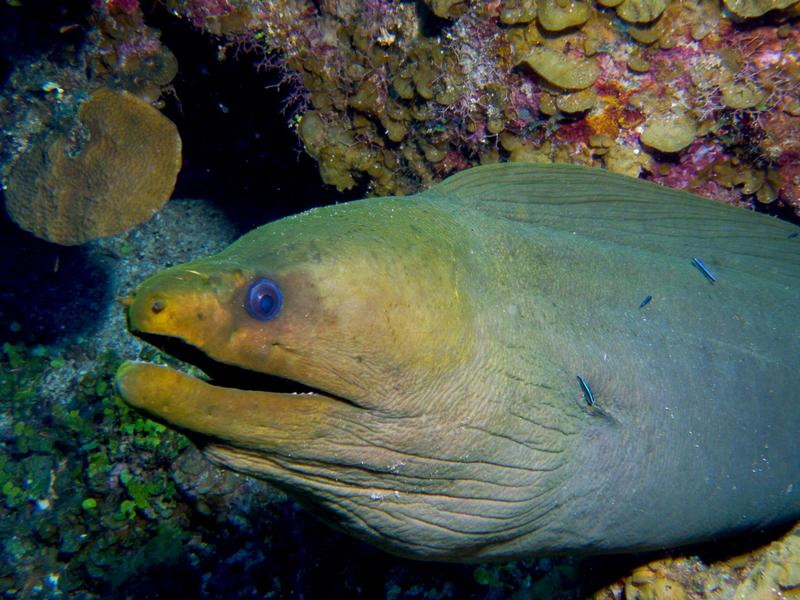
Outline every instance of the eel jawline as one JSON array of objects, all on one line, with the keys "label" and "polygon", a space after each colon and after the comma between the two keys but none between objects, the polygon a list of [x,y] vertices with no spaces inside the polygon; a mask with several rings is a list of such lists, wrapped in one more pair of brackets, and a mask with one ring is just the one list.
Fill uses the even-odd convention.
[{"label": "eel jawline", "polygon": [[336,414],[357,412],[361,409],[320,393],[293,394],[219,387],[172,369],[152,364],[128,361],[120,367],[116,376],[116,388],[121,397],[130,405],[173,427],[230,443],[235,446],[261,449],[294,439]]}]

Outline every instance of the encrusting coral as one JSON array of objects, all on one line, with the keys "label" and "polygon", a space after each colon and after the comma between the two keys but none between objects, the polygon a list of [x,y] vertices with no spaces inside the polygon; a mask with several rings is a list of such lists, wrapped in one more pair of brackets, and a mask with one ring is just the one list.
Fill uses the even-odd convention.
[{"label": "encrusting coral", "polygon": [[148,103],[127,92],[98,88],[81,107],[73,127],[65,131],[50,131],[31,145],[12,166],[6,191],[6,208],[12,219],[25,229],[44,239],[63,245],[76,245],[95,238],[117,234],[148,219],[170,198],[181,163],[181,139],[174,124]]},{"label": "encrusting coral", "polygon": [[766,600],[786,598],[796,598],[800,585],[800,526],[796,526],[780,539],[750,553],[707,564],[695,557],[661,559],[637,568],[621,580],[594,594],[593,600],[610,600],[623,597],[629,600],[664,599],[691,599],[695,598],[716,599]]}]

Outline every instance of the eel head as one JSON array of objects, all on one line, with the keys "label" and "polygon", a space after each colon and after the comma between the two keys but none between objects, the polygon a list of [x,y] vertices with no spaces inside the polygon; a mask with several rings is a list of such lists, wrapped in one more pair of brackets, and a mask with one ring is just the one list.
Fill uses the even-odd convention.
[{"label": "eel head", "polygon": [[[488,539],[464,531],[486,529],[477,507],[496,492],[482,487],[479,462],[466,460],[473,440],[453,434],[455,421],[467,422],[479,408],[467,404],[462,382],[475,372],[475,334],[469,294],[464,292],[467,272],[465,245],[432,208],[407,206],[400,200],[372,201],[314,210],[255,229],[218,255],[174,267],[150,277],[137,288],[128,304],[128,327],[133,333],[203,370],[199,377],[177,369],[137,362],[124,363],[117,375],[117,389],[125,402],[187,434],[213,461],[238,471],[264,478],[311,505],[320,517],[351,533],[398,554],[450,559],[469,554]],[[476,512],[468,525],[460,526],[465,512]],[[510,481],[516,473],[498,473]]]}]

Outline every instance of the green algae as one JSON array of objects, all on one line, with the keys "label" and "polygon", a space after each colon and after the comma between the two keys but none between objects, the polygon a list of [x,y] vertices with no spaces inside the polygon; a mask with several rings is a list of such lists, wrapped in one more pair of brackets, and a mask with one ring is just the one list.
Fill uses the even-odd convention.
[{"label": "green algae", "polygon": [[[68,365],[69,358],[58,348],[5,343],[0,354],[0,426],[8,432],[0,448],[0,562],[12,568],[0,573],[0,593],[8,594],[32,586],[56,585],[62,594],[78,588],[99,595],[121,584],[137,570],[175,560],[176,553],[187,536],[174,521],[177,492],[168,468],[187,443],[186,439],[131,411],[116,397],[111,378],[121,360],[110,352],[98,358],[96,369],[83,375],[74,391],[55,398],[45,392],[47,377]],[[48,585],[49,573],[61,574]]]}]

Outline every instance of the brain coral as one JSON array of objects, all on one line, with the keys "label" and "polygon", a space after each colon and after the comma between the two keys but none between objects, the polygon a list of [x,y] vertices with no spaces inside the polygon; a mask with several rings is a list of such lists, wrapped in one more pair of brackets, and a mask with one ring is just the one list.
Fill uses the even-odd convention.
[{"label": "brain coral", "polygon": [[32,144],[11,168],[6,193],[6,207],[9,214],[19,226],[44,239],[63,245],[75,245],[100,237],[117,234],[147,220],[170,198],[181,164],[181,140],[174,124],[148,103],[129,93],[100,88],[80,107],[76,126],[67,131],[52,131]]}]

